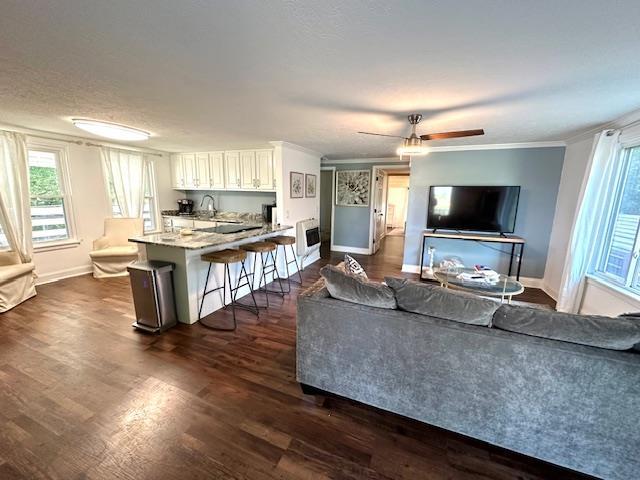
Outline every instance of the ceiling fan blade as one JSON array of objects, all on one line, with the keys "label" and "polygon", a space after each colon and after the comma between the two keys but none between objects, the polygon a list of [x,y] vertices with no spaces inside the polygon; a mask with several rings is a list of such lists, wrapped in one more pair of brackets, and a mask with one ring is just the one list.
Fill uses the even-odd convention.
[{"label": "ceiling fan blade", "polygon": [[406,139],[406,137],[399,136],[395,135],[390,135],[367,132],[359,131],[356,133],[370,135],[387,137],[396,138]]},{"label": "ceiling fan blade", "polygon": [[419,137],[423,140],[438,140],[452,138],[464,137],[471,136],[484,135],[484,129],[476,129],[474,130],[468,130],[447,132],[428,134],[422,135]]}]

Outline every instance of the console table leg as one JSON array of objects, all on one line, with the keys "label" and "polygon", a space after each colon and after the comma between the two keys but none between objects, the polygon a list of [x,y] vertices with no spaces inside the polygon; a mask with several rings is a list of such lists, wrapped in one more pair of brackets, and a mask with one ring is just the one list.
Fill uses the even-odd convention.
[{"label": "console table leg", "polygon": [[422,282],[423,278],[423,274],[424,254],[426,238],[427,237],[422,236],[422,242],[420,256],[419,278]]},{"label": "console table leg", "polygon": [[515,245],[513,242],[511,245],[511,250],[510,261],[508,271],[508,276],[511,276],[513,260],[515,252]]},{"label": "console table leg", "polygon": [[522,243],[520,247],[520,252],[518,264],[517,272],[517,276],[516,278],[518,282],[520,279],[520,277],[522,262],[524,246],[524,243]]}]

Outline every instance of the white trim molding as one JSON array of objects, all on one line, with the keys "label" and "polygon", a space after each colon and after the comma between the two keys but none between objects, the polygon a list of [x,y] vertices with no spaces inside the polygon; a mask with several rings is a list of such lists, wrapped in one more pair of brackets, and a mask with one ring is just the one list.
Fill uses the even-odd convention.
[{"label": "white trim molding", "polygon": [[[93,269],[92,264],[80,266],[39,275],[36,280],[36,285],[41,285],[50,283],[58,281],[67,278],[79,276],[88,274],[92,273]],[[36,268],[36,275],[37,273],[37,266]]]},{"label": "white trim molding", "polygon": [[337,245],[332,245],[331,250],[339,252],[359,254],[368,255],[370,254],[370,250],[368,248],[356,247]]},{"label": "white trim molding", "polygon": [[[430,152],[470,151],[479,150],[525,149],[532,148],[549,148],[566,147],[567,142],[562,140],[556,141],[526,142],[515,143],[493,144],[460,145],[450,146],[438,146],[430,147]],[[406,157],[401,157],[395,156],[393,157],[358,158],[352,159],[333,159],[323,158],[321,163],[330,165],[332,164],[375,163],[382,162],[391,163],[410,163],[410,159]],[[428,159],[428,155],[424,158]]]}]

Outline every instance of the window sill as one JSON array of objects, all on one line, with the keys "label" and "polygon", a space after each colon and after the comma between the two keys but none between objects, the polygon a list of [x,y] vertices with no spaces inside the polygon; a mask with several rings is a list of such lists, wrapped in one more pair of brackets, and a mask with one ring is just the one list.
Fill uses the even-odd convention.
[{"label": "window sill", "polygon": [[615,284],[600,276],[596,274],[586,274],[587,282],[596,284],[611,291],[615,295],[624,300],[631,300],[635,302],[640,302],[640,294]]},{"label": "window sill", "polygon": [[52,243],[44,243],[38,246],[34,245],[34,253],[38,253],[59,250],[73,248],[77,247],[81,242],[81,240],[73,239]]}]

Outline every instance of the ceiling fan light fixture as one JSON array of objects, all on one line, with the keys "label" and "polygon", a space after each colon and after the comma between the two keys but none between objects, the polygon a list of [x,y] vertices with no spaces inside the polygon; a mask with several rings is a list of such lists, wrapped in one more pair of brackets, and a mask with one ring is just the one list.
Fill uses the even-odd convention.
[{"label": "ceiling fan light fixture", "polygon": [[405,140],[403,145],[397,149],[397,154],[401,156],[420,156],[427,155],[430,151],[429,147],[423,145],[421,140],[415,134],[411,134],[413,135]]},{"label": "ceiling fan light fixture", "polygon": [[148,140],[151,134],[142,130],[115,123],[99,121],[87,119],[73,118],[72,122],[76,127],[95,135],[111,139],[125,141],[137,141]]},{"label": "ceiling fan light fixture", "polygon": [[401,156],[422,156],[427,155],[430,151],[429,147],[425,146],[404,146],[397,149],[396,153]]}]

